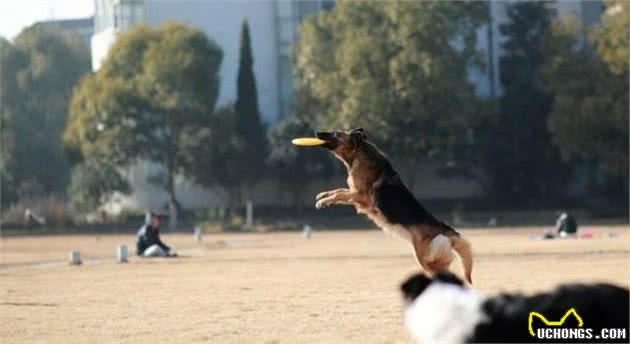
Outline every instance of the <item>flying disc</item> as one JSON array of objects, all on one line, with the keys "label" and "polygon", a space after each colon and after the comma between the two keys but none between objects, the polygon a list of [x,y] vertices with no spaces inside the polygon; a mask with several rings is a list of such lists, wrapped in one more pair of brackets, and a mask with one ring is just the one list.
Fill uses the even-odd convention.
[{"label": "flying disc", "polygon": [[304,146],[318,146],[323,144],[327,142],[326,141],[316,138],[309,137],[307,138],[296,138],[292,140],[293,145]]}]

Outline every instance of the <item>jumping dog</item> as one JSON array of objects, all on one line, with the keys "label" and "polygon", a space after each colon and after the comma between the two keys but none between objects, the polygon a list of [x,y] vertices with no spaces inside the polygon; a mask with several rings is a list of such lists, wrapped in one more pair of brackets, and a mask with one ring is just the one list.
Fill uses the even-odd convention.
[{"label": "jumping dog", "polygon": [[321,146],[328,149],[345,165],[348,174],[347,187],[319,193],[316,197],[316,209],[335,204],[353,205],[359,214],[364,214],[383,230],[399,236],[409,241],[413,246],[416,259],[422,268],[429,273],[435,273],[446,270],[454,258],[452,249],[459,255],[463,264],[465,279],[472,284],[472,254],[469,242],[450,226],[438,220],[425,209],[404,184],[387,157],[368,141],[364,130],[360,128],[349,131],[316,132],[316,137],[326,142]]}]

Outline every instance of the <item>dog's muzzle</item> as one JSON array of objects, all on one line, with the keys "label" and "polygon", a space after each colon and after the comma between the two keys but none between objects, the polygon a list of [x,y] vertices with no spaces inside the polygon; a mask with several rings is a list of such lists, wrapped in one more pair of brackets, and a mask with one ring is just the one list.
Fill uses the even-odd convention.
[{"label": "dog's muzzle", "polygon": [[326,142],[326,143],[322,145],[324,147],[329,149],[333,149],[338,145],[338,141],[337,139],[332,132],[316,132],[315,135],[318,138]]}]

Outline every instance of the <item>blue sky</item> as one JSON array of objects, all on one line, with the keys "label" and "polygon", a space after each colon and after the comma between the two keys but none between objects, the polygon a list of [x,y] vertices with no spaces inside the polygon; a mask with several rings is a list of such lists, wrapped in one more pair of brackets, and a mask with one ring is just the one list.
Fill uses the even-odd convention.
[{"label": "blue sky", "polygon": [[54,19],[85,18],[94,14],[94,0],[0,0],[0,36],[10,39],[12,39],[24,28],[38,21]]}]

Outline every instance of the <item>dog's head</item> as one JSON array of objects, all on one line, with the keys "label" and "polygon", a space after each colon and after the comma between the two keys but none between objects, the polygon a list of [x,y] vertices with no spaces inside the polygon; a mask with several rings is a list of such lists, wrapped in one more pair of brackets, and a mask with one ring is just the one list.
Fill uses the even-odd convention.
[{"label": "dog's head", "polygon": [[450,273],[442,272],[430,277],[424,274],[417,274],[407,279],[401,286],[405,304],[405,325],[412,335],[421,343],[465,343],[470,341],[478,324],[485,319],[482,310],[482,305],[485,299],[483,296],[472,290],[464,287],[462,280]]},{"label": "dog's head", "polygon": [[448,272],[440,272],[433,276],[432,278],[422,273],[414,275],[407,279],[401,286],[401,290],[405,301],[410,303],[414,301],[418,296],[422,294],[429,285],[434,282],[439,282],[451,284],[464,287],[463,281],[453,274]]},{"label": "dog's head", "polygon": [[322,146],[332,151],[339,159],[348,164],[353,160],[356,155],[358,150],[367,137],[363,128],[357,128],[357,129],[345,131],[337,130],[326,132],[316,132],[316,137],[326,142]]}]

